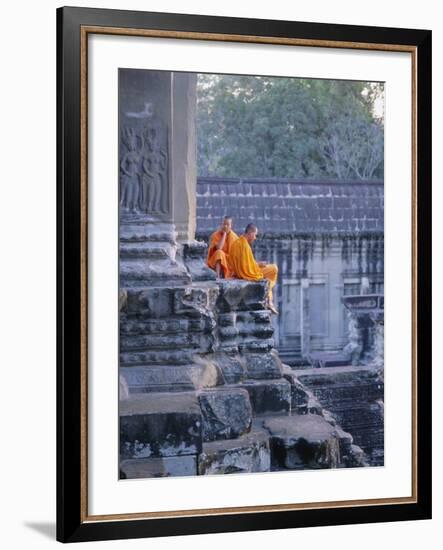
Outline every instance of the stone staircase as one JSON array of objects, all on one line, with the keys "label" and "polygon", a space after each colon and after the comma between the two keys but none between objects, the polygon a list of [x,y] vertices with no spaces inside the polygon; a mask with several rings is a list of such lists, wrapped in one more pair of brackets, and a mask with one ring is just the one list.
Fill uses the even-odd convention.
[{"label": "stone staircase", "polygon": [[365,465],[363,452],[353,444],[352,437],[337,426],[334,419],[299,381],[290,367],[282,364],[274,347],[270,312],[265,309],[266,283],[231,280],[218,282],[204,280],[183,286],[171,284],[146,288],[127,288],[121,312],[120,331],[121,357],[121,381],[125,388],[120,401],[120,478],[134,478],[262,472],[290,469],[351,467]]},{"label": "stone staircase", "polygon": [[146,216],[132,215],[122,220],[120,226],[120,288],[146,287],[152,285],[161,286],[175,284],[185,284],[191,282],[191,277],[184,264],[176,259],[177,245],[174,225],[170,223],[160,223],[155,220],[147,221]]},{"label": "stone staircase", "polygon": [[294,375],[315,397],[320,404],[331,412],[342,427],[353,434],[356,442],[364,451],[368,458],[369,464],[373,466],[382,466],[384,462],[384,383],[381,372],[377,365],[361,365],[359,366],[348,366],[317,368],[299,370],[294,368]]}]

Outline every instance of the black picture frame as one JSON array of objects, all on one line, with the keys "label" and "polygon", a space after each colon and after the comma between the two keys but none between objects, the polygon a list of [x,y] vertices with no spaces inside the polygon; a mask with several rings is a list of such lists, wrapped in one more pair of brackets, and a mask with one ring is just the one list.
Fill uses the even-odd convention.
[{"label": "black picture frame", "polygon": [[[251,19],[69,7],[57,9],[57,541],[70,542],[302,527],[427,519],[431,518],[431,203],[431,30],[422,30]],[[395,501],[391,503],[319,506],[308,509],[299,508],[239,513],[230,512],[179,516],[108,520],[101,518],[88,519],[84,464],[86,453],[84,436],[87,378],[81,366],[84,362],[87,345],[84,311],[87,301],[87,262],[84,251],[87,228],[84,217],[87,207],[87,192],[81,185],[86,170],[84,100],[82,93],[82,56],[87,55],[82,48],[83,30],[90,27],[147,30],[177,33],[204,33],[208,35],[226,35],[227,41],[243,36],[297,41],[307,44],[313,41],[322,41],[325,48],[344,43],[364,46],[385,45],[388,50],[399,46],[409,48],[415,57],[415,126],[413,133],[416,148],[415,171],[416,191],[413,197],[416,217],[414,258],[416,267],[415,287],[413,291],[416,314],[413,328],[416,354],[414,434],[416,492],[413,501]]]}]

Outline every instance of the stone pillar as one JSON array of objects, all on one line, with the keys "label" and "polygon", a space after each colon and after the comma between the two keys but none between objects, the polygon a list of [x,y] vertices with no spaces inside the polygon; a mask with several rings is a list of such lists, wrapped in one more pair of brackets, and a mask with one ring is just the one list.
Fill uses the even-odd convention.
[{"label": "stone pillar", "polygon": [[301,309],[300,313],[301,345],[301,354],[304,359],[309,355],[310,351],[310,323],[309,300],[309,280],[310,279],[306,278],[301,279],[300,290],[301,294],[300,305]]},{"label": "stone pillar", "polygon": [[[342,298],[343,303],[348,311],[349,322],[349,343],[343,350],[351,356],[353,364],[358,364],[363,361],[368,362],[382,368],[384,360],[384,296],[377,294],[360,295],[346,296]],[[364,337],[369,328],[375,328],[375,337],[373,345],[371,349],[364,349]]]},{"label": "stone pillar", "polygon": [[171,146],[172,120],[172,73],[168,72],[127,69],[119,69],[119,98],[120,208],[121,221],[138,219],[173,222],[171,187],[171,178],[173,154]]},{"label": "stone pillar", "polygon": [[173,153],[172,172],[173,185],[172,190],[173,215],[176,228],[178,241],[188,241],[194,239],[196,226],[196,183],[197,179],[196,160],[196,86],[197,78],[196,74],[182,73],[172,73],[172,122],[173,126],[172,137],[172,149]]},{"label": "stone pillar", "polygon": [[128,69],[121,69],[119,73],[120,174],[120,199],[122,220],[142,217],[151,220],[175,223],[179,241],[193,239],[195,234],[196,194],[196,135],[195,128],[196,106],[196,74]]},{"label": "stone pillar", "polygon": [[172,282],[182,284],[215,278],[214,273],[205,266],[206,247],[194,241],[196,217],[196,146],[195,127],[196,105],[196,74],[130,69],[120,69],[119,74],[119,123],[120,261],[120,283],[122,288],[139,287],[150,285],[163,286]]},{"label": "stone pillar", "polygon": [[359,324],[358,319],[356,314],[351,311],[347,310],[348,324],[348,336],[349,342],[344,348],[345,354],[349,355],[352,365],[358,365],[361,357],[363,347],[362,342],[361,332],[359,328]]}]

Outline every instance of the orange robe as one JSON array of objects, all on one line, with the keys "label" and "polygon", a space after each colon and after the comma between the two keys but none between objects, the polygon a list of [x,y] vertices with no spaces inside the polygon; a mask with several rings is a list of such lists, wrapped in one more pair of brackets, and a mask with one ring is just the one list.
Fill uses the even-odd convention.
[{"label": "orange robe", "polygon": [[242,234],[232,245],[230,251],[230,266],[235,277],[248,280],[261,280],[264,278],[268,279],[270,283],[269,288],[269,299],[272,303],[272,290],[277,282],[278,272],[278,267],[274,264],[267,264],[263,267],[259,266],[255,259],[250,244]]},{"label": "orange robe", "polygon": [[226,235],[225,242],[221,249],[217,249],[217,246],[222,238],[222,232],[218,230],[211,235],[209,242],[207,262],[207,266],[215,270],[217,260],[220,261],[224,278],[232,277],[232,271],[230,268],[229,257],[232,244],[238,239],[238,235],[232,230]]}]

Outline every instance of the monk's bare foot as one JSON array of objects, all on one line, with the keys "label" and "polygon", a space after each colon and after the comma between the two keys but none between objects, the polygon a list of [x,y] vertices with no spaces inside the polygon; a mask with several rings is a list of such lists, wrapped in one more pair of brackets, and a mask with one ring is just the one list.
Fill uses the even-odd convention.
[{"label": "monk's bare foot", "polygon": [[269,306],[270,311],[274,314],[276,315],[278,314],[278,310],[275,308],[274,304],[270,303]]}]

